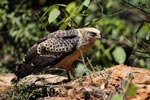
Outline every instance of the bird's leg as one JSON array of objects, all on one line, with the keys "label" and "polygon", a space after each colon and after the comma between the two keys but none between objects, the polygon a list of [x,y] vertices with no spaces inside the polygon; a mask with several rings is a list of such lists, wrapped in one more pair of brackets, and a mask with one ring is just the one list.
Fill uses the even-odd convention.
[{"label": "bird's leg", "polygon": [[[72,76],[74,79],[76,77],[74,69],[71,67],[67,70],[66,69],[67,73],[68,81],[71,81],[71,76]],[[71,75],[70,77],[70,73]]]},{"label": "bird's leg", "polygon": [[71,81],[71,77],[70,76],[69,71],[66,70],[67,75],[68,79],[68,82]]},{"label": "bird's leg", "polygon": [[[75,72],[73,68],[70,68],[68,72],[67,70],[67,73],[68,81],[71,81],[71,76],[72,76],[74,79],[76,77]],[[70,77],[70,73],[71,75]]]},{"label": "bird's leg", "polygon": [[75,72],[73,68],[71,68],[70,71],[70,73],[74,79],[76,77]]}]

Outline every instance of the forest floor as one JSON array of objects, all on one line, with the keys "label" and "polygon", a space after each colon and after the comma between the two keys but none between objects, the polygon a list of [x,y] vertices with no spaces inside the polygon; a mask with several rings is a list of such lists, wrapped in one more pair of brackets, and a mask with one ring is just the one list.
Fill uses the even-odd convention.
[{"label": "forest floor", "polygon": [[[31,75],[28,77],[22,80],[16,85],[12,85],[10,81],[14,76],[13,74],[1,74],[0,77],[0,100],[15,100],[18,98],[18,100],[24,100],[26,99],[22,99],[26,97],[30,100],[34,98],[36,99],[34,100],[122,100],[116,98],[121,98],[125,100],[150,100],[150,70],[123,65],[117,65],[112,67],[111,67],[101,71],[96,71],[89,75],[74,79],[69,82],[65,83],[63,82],[62,84],[62,81],[67,80],[66,77],[54,75]],[[27,91],[25,91],[26,89],[25,88],[31,89]],[[12,94],[8,91],[13,91],[13,93]],[[23,97],[16,97],[18,96],[22,96]],[[29,92],[27,93],[25,95],[25,92]],[[37,93],[41,93],[40,95]]]}]

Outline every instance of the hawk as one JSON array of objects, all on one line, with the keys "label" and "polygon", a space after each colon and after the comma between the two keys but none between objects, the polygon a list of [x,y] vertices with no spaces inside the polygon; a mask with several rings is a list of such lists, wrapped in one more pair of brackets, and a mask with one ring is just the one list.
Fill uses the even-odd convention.
[{"label": "hawk", "polygon": [[17,69],[15,73],[16,77],[11,80],[14,81],[19,81],[20,79],[25,77],[33,73],[39,72],[40,71],[48,67],[48,66],[53,67],[53,66],[56,67],[62,68],[66,70],[72,74],[74,76],[72,65],[73,62],[79,57],[80,57],[81,53],[84,53],[94,45],[95,40],[101,38],[99,30],[94,28],[78,28],[80,29],[61,30],[55,31],[41,39],[36,43],[32,46],[26,54],[22,63],[18,65]]}]

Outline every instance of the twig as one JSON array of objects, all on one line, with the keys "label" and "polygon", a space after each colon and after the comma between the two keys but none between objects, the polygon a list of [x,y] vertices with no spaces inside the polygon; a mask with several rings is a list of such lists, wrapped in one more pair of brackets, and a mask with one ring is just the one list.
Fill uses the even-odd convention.
[{"label": "twig", "polygon": [[130,6],[140,10],[145,13],[148,14],[150,14],[150,12],[148,12],[136,6],[129,3],[124,0],[122,0],[123,2]]},{"label": "twig", "polygon": [[87,56],[87,60],[89,64],[92,68],[91,69],[95,72],[96,72],[94,68],[92,67],[94,67],[88,57]]},{"label": "twig", "polygon": [[[39,15],[37,13],[36,15],[38,18],[42,26],[43,23]],[[46,27],[43,28],[47,31],[48,31]]]},{"label": "twig", "polygon": [[86,65],[83,55],[82,51],[80,49],[80,52],[83,64],[84,64],[84,69],[85,67],[86,71],[88,74],[93,84],[93,82],[92,78],[90,74],[90,73],[87,68]]}]

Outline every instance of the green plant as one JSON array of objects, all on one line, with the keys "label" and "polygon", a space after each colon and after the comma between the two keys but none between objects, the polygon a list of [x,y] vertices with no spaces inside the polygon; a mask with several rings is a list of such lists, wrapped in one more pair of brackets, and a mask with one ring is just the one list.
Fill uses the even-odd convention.
[{"label": "green plant", "polygon": [[[143,67],[149,68],[149,49],[145,49],[150,47],[148,42],[150,38],[149,18],[147,16],[149,13],[149,8],[148,1],[144,1],[140,0],[138,1],[132,2],[125,0],[108,0],[104,1],[100,0],[87,0],[81,1],[77,0],[73,0],[64,4],[59,3],[47,5],[40,6],[40,9],[37,9],[32,6],[35,2],[26,2],[25,0],[16,2],[12,5],[13,1],[4,0],[0,2],[0,33],[1,31],[0,37],[0,41],[2,50],[0,50],[0,54],[2,54],[1,59],[5,59],[6,53],[16,59],[10,62],[2,60],[0,61],[1,65],[10,68],[11,65],[18,61],[22,61],[23,56],[32,45],[38,40],[49,32],[51,32],[60,29],[64,30],[65,29],[75,28],[90,27],[94,27],[101,30],[102,38],[100,41],[96,41],[94,48],[85,55],[91,60],[93,65],[100,65],[103,67],[109,67],[113,65],[120,64],[120,63],[127,64],[132,66]],[[135,10],[131,10],[130,8],[131,7]],[[145,4],[147,6],[141,6]],[[124,17],[127,15],[128,13],[128,17]],[[144,18],[139,16],[145,16]],[[143,42],[137,42],[141,40]],[[8,65],[5,64],[8,63]]]}]

